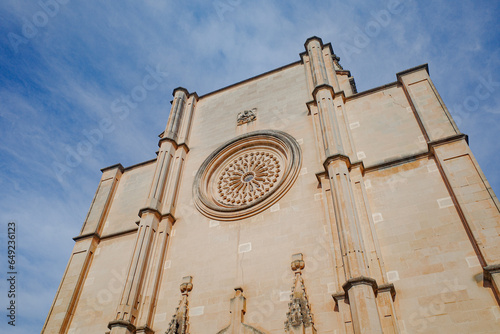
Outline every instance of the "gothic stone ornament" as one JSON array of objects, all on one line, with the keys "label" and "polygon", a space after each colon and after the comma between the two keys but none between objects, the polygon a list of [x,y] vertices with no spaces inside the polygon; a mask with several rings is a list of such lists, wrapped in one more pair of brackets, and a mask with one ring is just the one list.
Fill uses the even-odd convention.
[{"label": "gothic stone ornament", "polygon": [[188,293],[193,289],[192,279],[191,275],[184,277],[181,285],[180,286],[180,290],[182,294],[182,297],[169,325],[169,327],[165,334],[189,334],[188,309]]},{"label": "gothic stone ornament", "polygon": [[272,190],[280,176],[280,162],[276,156],[268,152],[261,152],[257,151],[244,154],[233,160],[223,171],[217,182],[218,196],[218,200],[225,205],[242,204],[249,204]]},{"label": "gothic stone ornament", "polygon": [[237,137],[221,146],[206,159],[197,173],[193,187],[195,205],[205,216],[218,220],[235,220],[249,217],[266,209],[282,197],[291,186],[298,175],[301,163],[301,154],[299,146],[293,137],[281,131],[269,130],[253,132]]},{"label": "gothic stone ornament", "polygon": [[254,108],[250,110],[245,110],[239,113],[238,112],[237,121],[237,126],[242,125],[256,120],[256,114],[257,108]]},{"label": "gothic stone ornament", "polygon": [[292,256],[293,260],[291,264],[291,267],[295,274],[294,280],[291,292],[289,307],[289,311],[287,314],[287,319],[285,322],[285,333],[298,333],[315,334],[316,332],[313,321],[310,304],[309,304],[301,271],[304,269],[305,265],[302,254],[299,253]]}]

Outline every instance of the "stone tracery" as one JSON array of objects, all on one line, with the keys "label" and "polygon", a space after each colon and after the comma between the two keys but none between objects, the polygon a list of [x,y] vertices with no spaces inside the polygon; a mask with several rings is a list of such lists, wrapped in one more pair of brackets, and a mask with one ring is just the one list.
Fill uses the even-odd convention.
[{"label": "stone tracery", "polygon": [[267,152],[249,152],[239,157],[230,162],[222,171],[217,185],[218,195],[217,200],[223,204],[228,205],[238,205],[249,204],[266,194],[276,185],[281,172],[279,159],[271,153]]},{"label": "stone tracery", "polygon": [[264,130],[249,133],[239,136],[225,143],[212,153],[203,163],[197,172],[193,186],[194,203],[203,214],[213,219],[222,220],[235,220],[245,218],[261,212],[272,205],[283,196],[297,178],[301,163],[301,152],[298,144],[293,137],[283,132],[275,130]]}]

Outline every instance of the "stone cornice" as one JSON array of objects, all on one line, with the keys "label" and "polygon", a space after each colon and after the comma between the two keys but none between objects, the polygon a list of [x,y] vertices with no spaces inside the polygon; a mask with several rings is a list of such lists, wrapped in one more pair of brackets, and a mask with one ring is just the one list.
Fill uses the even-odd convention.
[{"label": "stone cornice", "polygon": [[134,333],[136,332],[136,328],[131,322],[124,320],[113,320],[108,323],[108,329],[112,330],[112,328],[117,327],[119,327],[126,328],[129,332]]},{"label": "stone cornice", "polygon": [[331,295],[332,297],[335,301],[338,306],[339,301],[341,301],[347,299],[347,296],[345,292],[343,291],[341,292],[335,293]]},{"label": "stone cornice", "polygon": [[189,96],[190,94],[188,90],[186,88],[182,87],[179,86],[179,87],[173,89],[173,90],[172,94],[174,97],[177,91],[181,91],[185,93],[186,96]]},{"label": "stone cornice", "polygon": [[184,143],[177,143],[174,139],[167,137],[160,139],[158,144],[159,148],[163,142],[168,142],[172,143],[175,149],[182,148],[184,149],[187,154],[190,150],[187,144],[183,142]]},{"label": "stone cornice", "polygon": [[500,264],[492,264],[494,265],[490,265],[483,267],[483,275],[485,280],[491,281],[492,279],[492,274],[496,274],[500,273]]},{"label": "stone cornice", "polygon": [[321,47],[323,48],[323,43],[322,39],[316,36],[312,36],[308,38],[307,38],[305,42],[304,43],[304,47],[307,51],[307,46],[311,41],[315,40],[319,42]]},{"label": "stone cornice", "polygon": [[312,113],[311,108],[312,106],[316,106],[316,102],[315,100],[311,100],[311,101],[306,102],[306,105],[308,109],[308,115],[311,115]]},{"label": "stone cornice", "polygon": [[177,220],[176,219],[170,212],[166,213],[162,213],[157,209],[149,207],[145,207],[145,208],[140,209],[138,215],[141,219],[144,213],[153,213],[159,220],[168,219],[173,223]]},{"label": "stone cornice", "polygon": [[124,172],[124,168],[125,169],[121,164],[122,163],[118,163],[107,167],[102,168],[101,171],[103,174],[106,171],[113,169],[118,169],[122,172]]},{"label": "stone cornice", "polygon": [[459,134],[433,141],[428,143],[428,151],[392,159],[372,165],[366,166],[363,161],[359,161],[351,162],[349,157],[343,154],[339,154],[327,157],[323,163],[325,171],[317,172],[315,175],[320,184],[320,178],[328,175],[326,171],[327,171],[328,164],[336,160],[344,160],[347,164],[349,169],[358,165],[359,165],[363,174],[381,169],[403,164],[434,155],[434,147],[456,141],[462,140],[466,140],[468,145],[468,136],[464,134]]},{"label": "stone cornice", "polygon": [[146,165],[153,162],[157,160],[157,158],[155,158],[150,160],[149,160],[133,165],[124,168],[124,170],[125,172],[135,168],[140,167],[144,165]]},{"label": "stone cornice", "polygon": [[130,170],[156,161],[156,158],[149,160],[136,164],[127,167],[123,167],[120,163],[110,166],[106,167],[101,169],[101,172],[104,172],[116,168],[120,169],[120,170],[122,173]]},{"label": "stone cornice", "polygon": [[324,89],[330,90],[332,97],[335,97],[335,93],[334,88],[330,85],[326,84],[322,84],[315,87],[312,93],[312,97],[313,96],[315,100],[316,98],[316,94],[320,91]]},{"label": "stone cornice", "polygon": [[396,291],[393,283],[386,283],[378,286],[377,293],[377,294],[383,292],[388,292],[390,293],[393,300],[394,300],[396,295]]},{"label": "stone cornice", "polygon": [[137,327],[136,333],[139,334],[152,334],[156,333],[148,326],[146,325],[142,325],[144,326]]},{"label": "stone cornice", "polygon": [[90,238],[95,237],[99,242],[106,239],[114,237],[131,233],[137,231],[137,228],[133,228],[131,229],[130,229],[101,236],[100,234],[96,233],[89,233],[82,235],[77,236],[72,239],[76,242]]},{"label": "stone cornice", "polygon": [[434,147],[456,141],[464,140],[469,144],[468,140],[468,136],[465,134],[460,133],[455,135],[450,136],[436,140],[428,142],[428,148],[429,152],[434,152]]},{"label": "stone cornice", "polygon": [[376,293],[378,289],[378,284],[377,286],[376,280],[370,277],[363,276],[359,276],[359,277],[352,278],[346,281],[342,286],[343,290],[344,290],[346,295],[348,295],[348,291],[353,287],[359,285],[368,285],[372,287],[374,292],[375,293]]},{"label": "stone cornice", "polygon": [[350,158],[346,155],[342,154],[336,154],[334,155],[328,156],[323,163],[323,166],[326,172],[328,169],[328,165],[335,161],[340,160],[341,160],[345,161],[349,170],[353,167],[359,166],[363,172],[364,168],[364,165],[362,161],[357,161],[351,162]]},{"label": "stone cornice", "polygon": [[395,81],[395,82],[390,83],[380,86],[376,87],[360,92],[351,95],[347,97],[346,96],[346,101],[360,97],[370,94],[375,93],[379,91],[399,85],[399,82]]},{"label": "stone cornice", "polygon": [[72,239],[76,242],[77,241],[88,239],[90,238],[94,238],[98,241],[102,240],[101,239],[100,235],[97,233],[92,232],[90,233],[85,233],[87,234],[77,236]]},{"label": "stone cornice", "polygon": [[429,70],[428,65],[426,62],[425,64],[419,65],[405,70],[400,72],[396,73],[396,78],[397,76],[398,81],[401,81],[401,77],[407,74],[425,69],[427,73],[428,74],[429,74]]},{"label": "stone cornice", "polygon": [[397,158],[392,159],[379,163],[372,165],[371,165],[364,167],[364,172],[369,172],[389,167],[402,164],[407,162],[411,162],[422,158],[430,156],[430,152],[426,151],[426,152],[419,153]]},{"label": "stone cornice", "polygon": [[300,60],[280,67],[269,71],[241,81],[224,87],[208,93],[201,96],[197,99],[202,99],[228,89],[233,88],[240,85],[245,84],[249,82],[266,76],[286,69],[290,67],[291,67],[302,64],[302,60],[301,62]]},{"label": "stone cornice", "polygon": [[342,287],[345,291],[340,291],[331,295],[335,302],[337,306],[343,300],[348,300],[348,290],[354,286],[358,285],[362,285],[362,284],[371,286],[373,288],[375,295],[381,293],[388,292],[391,294],[391,298],[394,300],[396,295],[396,291],[393,283],[388,283],[377,285],[376,280],[370,277],[360,276],[361,277],[352,278],[345,282]]}]

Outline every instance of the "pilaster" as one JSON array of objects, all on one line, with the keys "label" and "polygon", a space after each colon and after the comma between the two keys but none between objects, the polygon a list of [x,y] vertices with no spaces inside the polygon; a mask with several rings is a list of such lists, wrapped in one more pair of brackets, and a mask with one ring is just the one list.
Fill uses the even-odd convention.
[{"label": "pilaster", "polygon": [[196,93],[190,95],[185,88],[176,88],[173,93],[174,97],[168,122],[165,130],[160,136],[158,156],[154,174],[145,207],[139,211],[140,220],[133,252],[121,299],[116,312],[116,318],[109,323],[110,334],[123,333],[134,333],[136,330],[141,333],[152,332],[152,320],[162,274],[170,232],[175,220],[173,214],[176,204],[176,199],[185,159],[189,150],[187,144],[197,97]]},{"label": "pilaster", "polygon": [[[339,87],[335,72],[335,65],[329,52],[322,53],[323,47],[321,40],[317,36],[307,40],[305,44],[310,71],[307,76],[312,78],[312,90],[313,102],[308,105],[309,110],[318,112],[313,115],[317,136],[321,138],[322,148],[320,155],[325,157],[324,166],[329,181],[330,199],[333,211],[331,219],[332,230],[336,230],[334,237],[337,236],[344,270],[344,277],[343,281],[344,297],[350,308],[352,323],[352,328],[355,333],[382,333],[382,327],[376,298],[377,288],[377,282],[370,275],[369,265],[366,255],[364,236],[358,211],[355,189],[351,179],[351,169],[355,166],[359,171],[362,165],[354,155],[355,149],[344,108],[345,98],[344,92],[335,90],[332,86]],[[347,331],[351,328],[347,324],[345,314],[342,314]],[[362,174],[358,172],[357,175],[362,179]]]},{"label": "pilaster", "polygon": [[499,202],[485,176],[480,168],[467,143],[464,135],[454,137],[447,140],[429,144],[430,150],[434,154],[444,180],[450,192],[451,197],[460,216],[484,271],[484,278],[490,281],[498,300],[500,300],[500,276],[500,228],[498,224],[500,220],[500,207]]},{"label": "pilaster", "polygon": [[52,306],[41,333],[55,333],[64,332],[68,329],[79,296],[83,287],[83,283],[85,279],[92,262],[93,256],[100,240],[100,234],[107,216],[109,207],[120,179],[123,172],[123,167],[119,164],[102,169],[102,175],[99,185],[79,236],[75,238],[75,245],[62,280]]},{"label": "pilaster", "polygon": [[397,73],[398,82],[401,83],[408,100],[426,140],[433,141],[459,134],[460,133],[449,112],[431,80],[428,74],[428,66],[425,64],[420,66]]}]

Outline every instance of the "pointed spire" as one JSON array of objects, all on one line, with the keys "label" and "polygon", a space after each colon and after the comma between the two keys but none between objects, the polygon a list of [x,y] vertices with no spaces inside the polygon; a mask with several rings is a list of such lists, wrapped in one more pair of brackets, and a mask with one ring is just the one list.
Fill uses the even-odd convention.
[{"label": "pointed spire", "polygon": [[305,266],[302,253],[292,255],[291,269],[294,271],[295,275],[290,297],[289,310],[287,313],[287,319],[285,322],[285,333],[316,333],[313,321],[313,317],[305,288],[304,282],[302,276],[302,271]]},{"label": "pointed spire", "polygon": [[193,287],[192,280],[192,276],[183,277],[182,282],[180,286],[180,290],[182,295],[179,305],[176,309],[176,312],[173,316],[168,329],[164,334],[189,334],[188,300],[188,295]]}]

